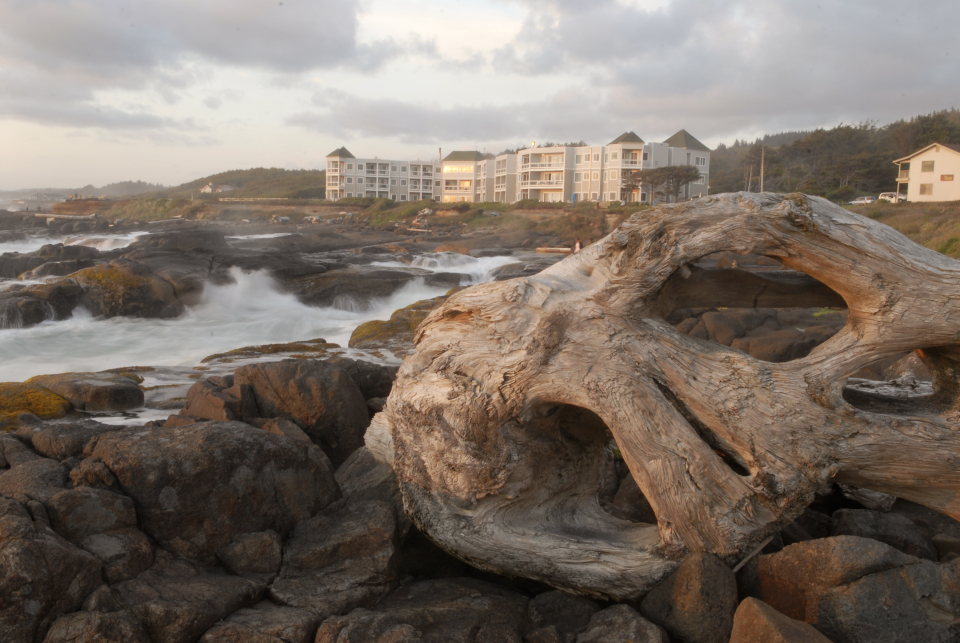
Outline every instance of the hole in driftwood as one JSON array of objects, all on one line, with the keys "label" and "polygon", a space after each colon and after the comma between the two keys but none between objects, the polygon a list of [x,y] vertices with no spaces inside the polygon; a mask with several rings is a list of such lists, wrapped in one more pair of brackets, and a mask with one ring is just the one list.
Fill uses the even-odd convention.
[{"label": "hole in driftwood", "polygon": [[819,281],[802,273],[784,269],[778,260],[758,255],[725,252],[709,255],[694,263],[683,266],[668,279],[653,306],[679,331],[689,336],[727,346],[767,362],[785,362],[805,357],[816,347],[835,335],[847,322],[846,304],[840,295]]},{"label": "hole in driftwood", "polygon": [[933,374],[922,349],[880,359],[860,369],[845,381],[842,395],[846,402],[858,409],[874,413],[920,415],[941,413],[952,406],[954,396],[945,391],[938,391],[935,385]]},{"label": "hole in driftwood", "polygon": [[690,410],[669,387],[654,378],[654,382],[665,397],[687,421],[703,441],[707,443],[718,456],[722,462],[738,475],[746,477],[750,475],[750,471],[740,459],[734,450],[721,443],[717,436],[700,420]]}]

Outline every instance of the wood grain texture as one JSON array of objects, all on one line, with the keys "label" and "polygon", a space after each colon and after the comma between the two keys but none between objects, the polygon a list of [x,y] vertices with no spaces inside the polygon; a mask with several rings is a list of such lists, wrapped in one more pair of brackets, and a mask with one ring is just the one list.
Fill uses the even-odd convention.
[{"label": "wood grain texture", "polygon": [[[540,580],[562,588],[621,600],[639,597],[674,569],[686,551],[709,551],[733,564],[775,530],[794,520],[825,481],[840,481],[894,494],[960,518],[960,439],[957,404],[960,333],[960,263],[915,244],[892,229],[812,196],[741,193],[715,196],[641,211],[599,242],[532,277],[480,285],[455,294],[423,322],[416,334],[417,351],[404,361],[380,422],[390,428],[394,463],[409,516],[442,547],[478,567]],[[736,350],[683,335],[663,320],[674,309],[697,306],[834,306],[845,302],[849,310],[847,326],[804,358],[779,364],[760,361]],[[872,413],[850,406],[841,395],[845,378],[873,361],[917,348],[934,374],[936,395],[897,414]],[[601,509],[597,494],[614,483],[612,439],[658,517],[657,526],[618,520]],[[702,274],[688,264],[718,251],[750,252],[778,259],[785,267],[807,275]]]}]

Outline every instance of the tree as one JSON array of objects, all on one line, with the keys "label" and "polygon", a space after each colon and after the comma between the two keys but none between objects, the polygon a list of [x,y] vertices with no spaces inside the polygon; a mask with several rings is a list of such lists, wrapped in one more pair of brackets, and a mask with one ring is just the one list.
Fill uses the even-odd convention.
[{"label": "tree", "polygon": [[641,170],[636,173],[636,177],[642,184],[647,186],[652,194],[662,194],[667,197],[672,196],[675,202],[679,200],[679,196],[684,187],[699,179],[700,173],[696,167],[687,165],[679,165]]}]

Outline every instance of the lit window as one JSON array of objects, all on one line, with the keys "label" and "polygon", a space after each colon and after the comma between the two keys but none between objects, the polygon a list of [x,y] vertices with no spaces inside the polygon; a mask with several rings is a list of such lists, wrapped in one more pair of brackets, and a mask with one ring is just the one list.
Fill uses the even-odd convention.
[{"label": "lit window", "polygon": [[953,173],[948,175],[941,175],[940,180],[943,181],[954,181],[954,177]]},{"label": "lit window", "polygon": [[613,152],[611,156],[611,157],[613,160],[617,160],[618,158],[618,152]]},{"label": "lit window", "polygon": [[919,194],[922,195],[933,195],[933,184],[921,184]]},{"label": "lit window", "polygon": [[934,172],[934,161],[923,161],[921,167],[921,172]]},{"label": "lit window", "polygon": [[610,174],[610,179],[612,180],[616,180],[617,178],[617,172],[615,171],[611,171]]}]

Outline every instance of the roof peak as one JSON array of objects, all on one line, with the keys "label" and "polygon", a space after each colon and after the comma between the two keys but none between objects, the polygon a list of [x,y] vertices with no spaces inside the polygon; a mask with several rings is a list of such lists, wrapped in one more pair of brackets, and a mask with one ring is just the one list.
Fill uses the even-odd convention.
[{"label": "roof peak", "polygon": [[624,143],[645,143],[642,139],[632,131],[622,134],[608,144],[609,145],[619,144]]},{"label": "roof peak", "polygon": [[457,151],[451,152],[448,156],[443,159],[443,161],[480,161],[485,159],[484,155],[478,151]]},{"label": "roof peak", "polygon": [[665,141],[663,141],[671,147],[682,148],[708,152],[711,150],[684,129],[681,129],[676,133]]},{"label": "roof peak", "polygon": [[352,159],[356,157],[353,154],[349,152],[345,146],[343,146],[333,151],[327,155],[327,158],[348,158]]}]

